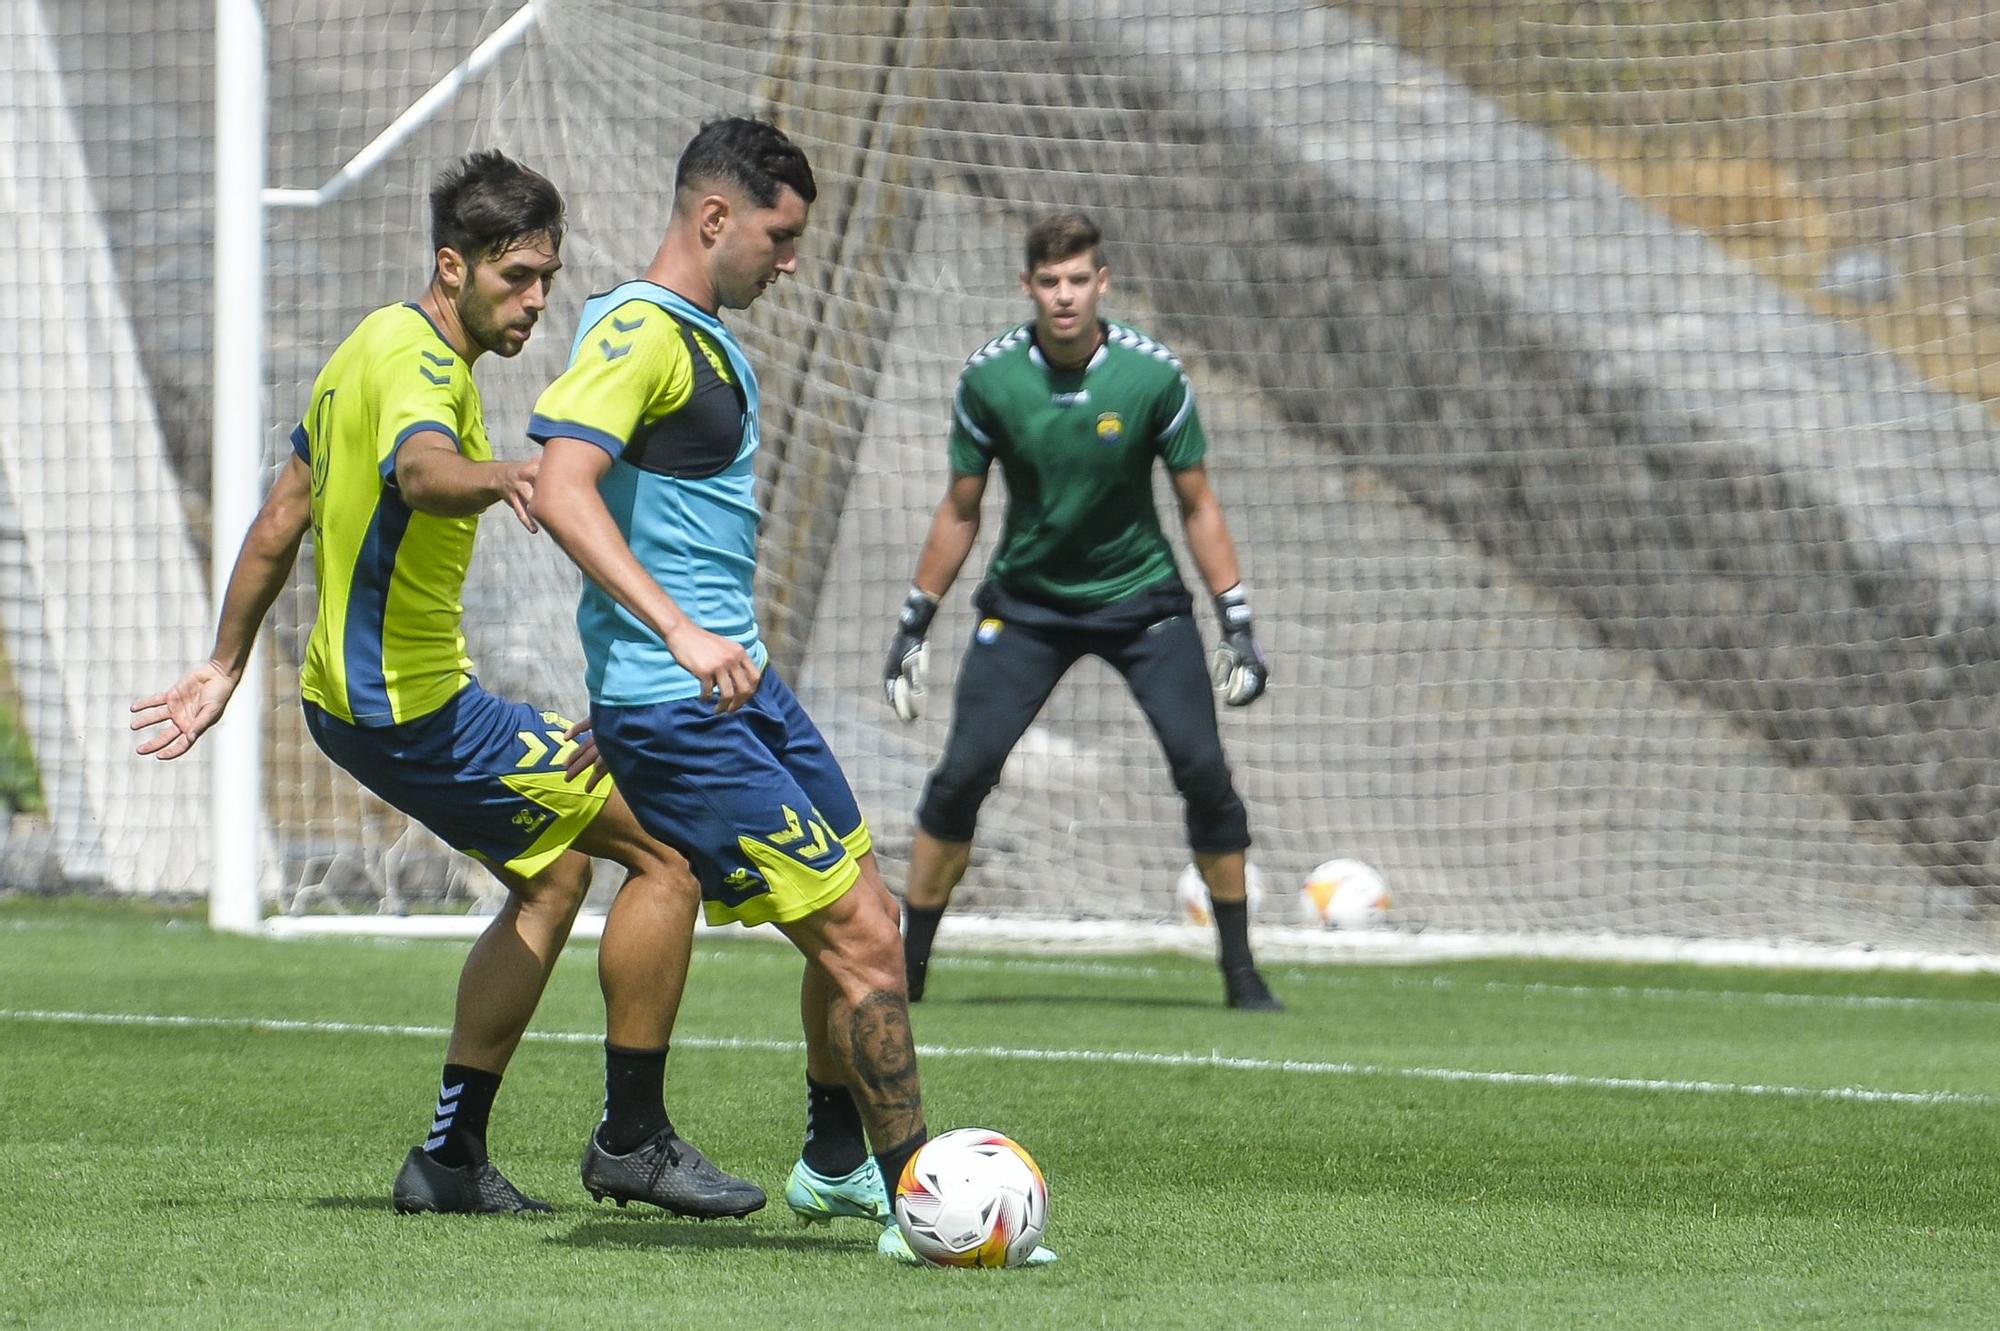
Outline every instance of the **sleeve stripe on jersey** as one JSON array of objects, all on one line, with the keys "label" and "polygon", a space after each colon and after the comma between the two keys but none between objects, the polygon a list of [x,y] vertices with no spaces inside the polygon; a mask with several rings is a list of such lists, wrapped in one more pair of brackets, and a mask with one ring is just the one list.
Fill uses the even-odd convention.
[{"label": "sleeve stripe on jersey", "polygon": [[1184,373],[1180,378],[1184,391],[1183,403],[1175,415],[1160,433],[1160,438],[1165,441],[1176,435],[1193,410],[1194,400],[1191,385]]},{"label": "sleeve stripe on jersey", "polygon": [[532,415],[527,430],[528,437],[543,445],[553,438],[572,438],[595,445],[610,454],[614,459],[621,458],[628,442],[606,431],[576,422],[553,419],[539,414]]},{"label": "sleeve stripe on jersey", "polygon": [[290,444],[295,455],[302,461],[310,463],[310,438],[302,422],[293,429],[290,438]]},{"label": "sleeve stripe on jersey", "polygon": [[456,431],[441,422],[433,421],[419,421],[404,428],[397,436],[381,465],[381,474],[385,481],[394,475],[398,455],[403,444],[416,434],[430,432],[443,434],[451,440],[454,448],[463,451],[463,445]]},{"label": "sleeve stripe on jersey", "polygon": [[954,397],[953,409],[955,418],[961,427],[980,444],[990,450],[994,441],[972,421],[963,404],[964,387],[962,381]]}]

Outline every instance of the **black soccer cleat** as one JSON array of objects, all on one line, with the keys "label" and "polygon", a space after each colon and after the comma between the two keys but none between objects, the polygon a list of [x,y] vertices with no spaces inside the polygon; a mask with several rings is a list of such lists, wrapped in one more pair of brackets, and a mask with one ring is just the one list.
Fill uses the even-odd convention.
[{"label": "black soccer cleat", "polygon": [[767,1195],[757,1185],[723,1172],[690,1143],[678,1137],[669,1126],[624,1156],[603,1149],[594,1130],[580,1166],[583,1185],[595,1200],[614,1199],[621,1208],[633,1201],[648,1203],[678,1216],[701,1219],[742,1217],[764,1207]]},{"label": "black soccer cleat", "polygon": [[1274,995],[1261,975],[1253,966],[1224,972],[1227,1007],[1252,1011],[1280,1012],[1284,1010],[1284,1004]]},{"label": "black soccer cleat", "polygon": [[394,1182],[391,1201],[398,1214],[437,1213],[492,1214],[536,1213],[553,1212],[552,1205],[521,1193],[490,1161],[455,1168],[438,1162],[419,1146],[411,1149]]}]

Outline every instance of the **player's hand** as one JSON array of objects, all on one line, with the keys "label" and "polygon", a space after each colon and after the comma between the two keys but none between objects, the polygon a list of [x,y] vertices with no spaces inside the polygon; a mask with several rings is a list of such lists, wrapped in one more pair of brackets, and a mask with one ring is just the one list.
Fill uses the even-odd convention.
[{"label": "player's hand", "polygon": [[914,722],[921,714],[921,703],[925,694],[928,671],[928,653],[925,637],[937,606],[937,598],[913,587],[899,614],[897,631],[892,641],[883,677],[885,699],[904,723]]},{"label": "player's hand", "polygon": [[131,728],[136,732],[148,732],[138,745],[137,753],[167,761],[185,754],[201,736],[220,719],[240,679],[210,660],[193,670],[165,692],[133,702]]},{"label": "player's hand", "polygon": [[1215,604],[1223,635],[1211,658],[1211,678],[1217,694],[1225,704],[1234,707],[1246,706],[1262,695],[1268,683],[1269,669],[1263,653],[1254,637],[1252,615],[1240,585],[1216,597]]},{"label": "player's hand", "polygon": [[666,639],[666,644],[677,662],[701,684],[703,701],[713,697],[718,711],[727,712],[739,709],[756,693],[761,680],[761,673],[744,646],[710,632],[685,619]]},{"label": "player's hand", "polygon": [[530,504],[539,470],[540,456],[525,460],[502,464],[502,498],[526,530],[532,534],[539,533],[540,528],[531,513]]},{"label": "player's hand", "polygon": [[574,721],[564,733],[564,743],[575,743],[576,747],[565,764],[565,779],[570,782],[585,779],[585,792],[592,792],[610,774],[601,759],[590,720]]}]

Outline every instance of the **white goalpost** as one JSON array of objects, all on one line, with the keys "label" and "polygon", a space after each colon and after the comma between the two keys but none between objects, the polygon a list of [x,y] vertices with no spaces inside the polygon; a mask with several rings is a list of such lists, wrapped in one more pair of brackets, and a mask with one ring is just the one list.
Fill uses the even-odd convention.
[{"label": "white goalpost", "polygon": [[[333,202],[366,177],[534,26],[534,5],[526,4],[322,185],[314,189],[269,187],[265,179],[267,56],[261,0],[218,0],[216,44],[216,211],[215,346],[215,425],[213,457],[212,602],[219,608],[238,546],[261,501],[256,479],[263,474],[268,426],[264,398],[265,226],[271,209],[316,209]],[[213,790],[211,925],[244,932],[262,925],[264,900],[271,896],[262,760],[265,669],[261,649],[246,671],[231,710],[207,744]]]},{"label": "white goalpost", "polygon": [[[1947,205],[1949,188],[2000,187],[2000,161],[1946,149],[1988,113],[1959,51],[1836,41],[1856,20],[1829,5],[1699,27],[1454,0],[1452,24],[1416,0],[788,3],[687,8],[614,0],[377,0],[274,20],[257,0],[216,0],[210,599],[214,601],[314,371],[363,313],[411,293],[425,265],[423,192],[438,166],[472,147],[499,146],[551,176],[571,207],[565,271],[541,338],[479,377],[495,446],[521,456],[528,403],[560,366],[580,300],[642,267],[664,218],[676,149],[705,117],[764,114],[806,147],[821,185],[800,277],[733,321],[766,381],[760,612],[774,653],[846,765],[896,883],[919,787],[944,738],[948,688],[913,728],[887,716],[874,679],[943,473],[946,405],[962,357],[1022,314],[1016,249],[1027,221],[1054,207],[1086,208],[1107,230],[1115,315],[1170,343],[1189,365],[1275,676],[1267,699],[1222,721],[1270,895],[1256,927],[1272,957],[1536,956],[1985,969],[2000,955],[2000,568],[2000,431],[1978,357],[2000,327],[1974,290],[1993,255]],[[180,773],[172,795],[206,810],[211,922],[235,930],[473,933],[495,897],[481,872],[357,791],[305,739],[289,684],[314,594],[303,568],[206,758],[206,790]],[[1210,948],[1178,919],[1172,884],[1186,860],[1178,802],[1145,724],[1107,667],[1086,660],[1056,692],[983,811],[978,853],[943,936],[1029,946]],[[466,599],[471,652],[488,687],[579,712],[574,570],[548,544],[488,521]],[[1378,865],[1396,899],[1386,929],[1349,934],[1296,927],[1293,889],[1316,863],[1340,856]],[[1867,188],[1910,192],[1890,211],[1857,186],[1877,146],[1822,91],[1862,80],[1883,104],[1957,117]],[[969,634],[981,544],[932,631],[933,668],[948,681]],[[17,670],[31,617],[7,614]],[[1489,52],[1527,47],[1539,60],[1508,68]]]}]

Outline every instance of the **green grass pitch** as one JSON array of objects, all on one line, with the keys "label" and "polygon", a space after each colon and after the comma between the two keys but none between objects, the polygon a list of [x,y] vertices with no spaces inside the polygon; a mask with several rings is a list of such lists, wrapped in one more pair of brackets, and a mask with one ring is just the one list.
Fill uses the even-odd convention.
[{"label": "green grass pitch", "polygon": [[590,949],[570,949],[494,1113],[493,1151],[517,1182],[559,1207],[540,1218],[397,1217],[386,1203],[391,1174],[426,1122],[463,943],[281,942],[212,936],[192,917],[133,907],[0,898],[0,1326],[9,1327],[1183,1327],[1918,1327],[2000,1325],[2000,1058],[1994,1057],[2000,979],[1501,963],[1272,969],[1290,1011],[1276,1018],[1224,1011],[1213,967],[1184,957],[941,956],[916,1020],[932,1127],[995,1126],[1027,1144],[1050,1176],[1052,1269],[1004,1272],[906,1270],[876,1257],[863,1225],[800,1230],[777,1196],[800,1139],[803,1101],[793,954],[767,942],[701,940],[670,1068],[669,1105],[687,1136],[773,1193],[773,1206],[745,1221],[698,1224],[589,1202],[576,1165],[601,1103],[600,1013]]}]

